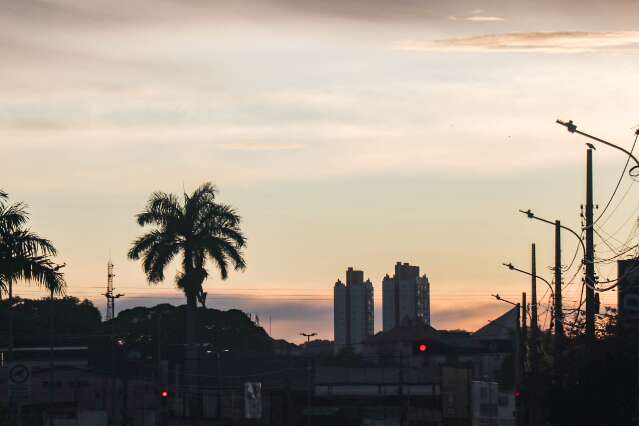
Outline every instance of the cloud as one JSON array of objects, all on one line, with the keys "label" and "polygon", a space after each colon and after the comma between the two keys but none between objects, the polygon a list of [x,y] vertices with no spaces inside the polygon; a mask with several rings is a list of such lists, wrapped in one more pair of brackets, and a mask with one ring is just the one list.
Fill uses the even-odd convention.
[{"label": "cloud", "polygon": [[304,145],[296,143],[254,143],[248,142],[246,143],[229,143],[220,145],[221,148],[225,150],[236,151],[287,151],[303,149]]},{"label": "cloud", "polygon": [[574,31],[564,31],[560,32],[532,32],[508,33],[459,38],[454,38],[422,42],[414,41],[408,41],[400,43],[400,48],[407,50],[440,51],[499,52],[522,52],[575,53],[620,50],[626,50],[639,47],[639,31],[608,31],[596,32]]},{"label": "cloud", "polygon": [[431,316],[433,322],[433,326],[438,329],[464,329],[473,331],[483,326],[490,320],[494,319],[503,314],[506,310],[502,304],[491,302],[485,303],[475,303],[471,305],[463,306],[458,305],[451,307],[436,303],[433,304]]},{"label": "cloud", "polygon": [[464,19],[465,21],[476,22],[494,22],[505,21],[505,19],[500,17],[494,16],[471,16]]}]

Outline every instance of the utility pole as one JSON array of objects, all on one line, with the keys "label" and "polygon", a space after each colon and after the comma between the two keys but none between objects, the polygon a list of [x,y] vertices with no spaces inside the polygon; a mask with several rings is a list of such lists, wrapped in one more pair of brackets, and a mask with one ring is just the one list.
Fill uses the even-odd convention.
[{"label": "utility pole", "polygon": [[531,370],[533,374],[537,373],[538,368],[539,354],[538,342],[539,340],[538,312],[537,297],[537,288],[536,281],[537,283],[536,264],[536,247],[535,243],[532,243],[531,249],[531,327],[531,343],[530,348]]},{"label": "utility pole", "polygon": [[527,335],[527,307],[526,294],[524,291],[522,294],[521,315],[522,337],[521,348],[522,346],[522,359],[521,361],[523,374],[525,375],[526,371],[527,349],[528,336]]},{"label": "utility pole", "polygon": [[586,195],[586,222],[585,226],[586,238],[586,256],[585,261],[586,272],[585,276],[586,284],[586,337],[588,342],[594,341],[595,337],[595,294],[594,289],[596,280],[595,276],[594,261],[594,229],[593,212],[594,208],[593,203],[593,182],[592,159],[592,148],[588,147],[587,152]]},{"label": "utility pole", "polygon": [[538,308],[537,301],[537,285],[536,262],[536,244],[532,242],[531,249],[531,327],[530,352],[530,368],[531,372],[530,381],[530,395],[527,406],[527,416],[528,424],[535,426],[539,424],[540,414],[540,399],[538,394],[539,390],[538,383],[539,379],[538,375],[539,371],[539,352],[540,354],[539,341]]},{"label": "utility pole", "polygon": [[537,296],[536,277],[537,279],[536,270],[536,247],[535,243],[532,243],[531,258],[531,326],[533,341],[536,345],[536,340],[538,336],[538,315]]},{"label": "utility pole", "polygon": [[561,224],[559,220],[555,220],[555,225],[555,337],[554,358],[556,374],[559,374],[560,370],[560,360],[562,351],[564,336],[562,297],[562,278],[561,247]]}]

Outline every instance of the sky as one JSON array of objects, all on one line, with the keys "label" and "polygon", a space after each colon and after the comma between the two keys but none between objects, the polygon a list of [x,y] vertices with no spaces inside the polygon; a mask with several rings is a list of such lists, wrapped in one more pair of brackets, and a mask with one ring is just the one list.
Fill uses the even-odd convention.
[{"label": "sky", "polygon": [[[496,293],[517,302],[530,280],[503,268],[505,260],[528,269],[531,241],[537,244],[539,268],[550,280],[554,230],[517,213],[521,207],[578,229],[584,194],[585,139],[568,133],[554,121],[573,119],[581,129],[630,148],[639,118],[635,103],[639,97],[639,31],[634,23],[639,7],[635,1],[395,0],[260,1],[148,0],[113,1],[49,0],[0,1],[0,187],[31,207],[31,228],[56,243],[71,294],[89,298],[103,309],[107,260],[115,264],[118,309],[163,302],[184,303],[169,273],[165,283],[149,287],[139,264],[125,258],[132,241],[144,231],[133,221],[153,190],[182,194],[209,180],[219,188],[219,200],[238,208],[248,240],[246,272],[234,272],[224,283],[213,273],[205,284],[211,308],[239,308],[257,315],[274,337],[299,342],[301,332],[318,332],[320,338],[332,339],[332,287],[350,265],[363,270],[376,287],[376,330],[381,328],[381,278],[399,261],[420,265],[431,281],[432,320],[434,327],[476,329],[509,308],[490,296]],[[605,259],[635,240],[639,193],[627,176],[599,225],[598,256]],[[603,209],[626,161],[620,153],[600,145],[595,153],[595,199]],[[565,288],[568,304],[579,299],[580,275]],[[572,260],[577,240],[564,236],[564,263]],[[601,264],[600,278],[614,278],[614,264]],[[34,297],[43,293],[24,284],[18,294]],[[605,303],[614,304],[615,292],[601,296]]]}]

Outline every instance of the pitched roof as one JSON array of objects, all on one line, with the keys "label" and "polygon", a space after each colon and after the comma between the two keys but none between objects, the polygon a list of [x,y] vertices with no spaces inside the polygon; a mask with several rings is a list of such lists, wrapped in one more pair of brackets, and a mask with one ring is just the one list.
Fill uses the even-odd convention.
[{"label": "pitched roof", "polygon": [[403,342],[428,338],[438,337],[438,331],[432,327],[420,321],[408,321],[399,326],[387,331],[380,332],[373,336],[368,337],[363,343],[366,344],[375,344],[399,342]]},{"label": "pitched roof", "polygon": [[518,313],[519,307],[514,307],[509,310],[496,319],[492,320],[486,325],[475,331],[472,335],[473,337],[483,339],[510,339],[517,330],[518,320]]}]

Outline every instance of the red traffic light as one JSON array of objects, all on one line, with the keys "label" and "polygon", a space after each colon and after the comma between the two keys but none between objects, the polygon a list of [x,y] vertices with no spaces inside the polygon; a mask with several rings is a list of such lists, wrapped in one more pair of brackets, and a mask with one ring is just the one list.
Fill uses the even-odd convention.
[{"label": "red traffic light", "polygon": [[428,345],[424,343],[422,343],[418,345],[418,351],[422,353],[426,352],[428,349]]},{"label": "red traffic light", "polygon": [[520,398],[521,394],[522,393],[518,390],[517,389],[514,393],[515,398],[518,398],[516,399]]},{"label": "red traffic light", "polygon": [[169,396],[169,391],[165,389],[161,391],[160,396],[163,398],[168,398]]}]

